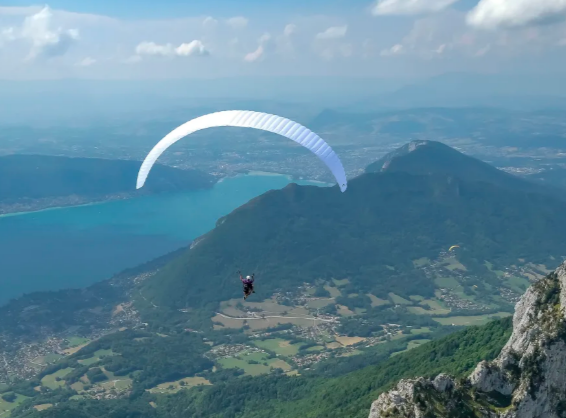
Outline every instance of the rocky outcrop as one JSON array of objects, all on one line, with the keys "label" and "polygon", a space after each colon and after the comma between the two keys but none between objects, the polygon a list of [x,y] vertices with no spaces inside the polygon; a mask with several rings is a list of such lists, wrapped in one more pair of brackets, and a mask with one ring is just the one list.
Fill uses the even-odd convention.
[{"label": "rocky outcrop", "polygon": [[402,380],[395,389],[382,394],[372,405],[369,418],[481,417],[490,418],[566,418],[566,262],[561,267],[529,288],[517,305],[513,319],[513,333],[497,358],[492,362],[480,362],[468,378],[459,380],[442,374],[432,380],[423,378]]}]

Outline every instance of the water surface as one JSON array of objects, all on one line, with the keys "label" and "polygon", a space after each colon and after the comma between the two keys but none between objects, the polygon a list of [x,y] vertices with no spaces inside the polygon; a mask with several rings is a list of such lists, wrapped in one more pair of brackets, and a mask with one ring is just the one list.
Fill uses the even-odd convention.
[{"label": "water surface", "polygon": [[[83,206],[52,209],[41,211],[0,217],[0,304],[20,295],[34,291],[84,287],[129,267],[133,267],[186,245],[193,239],[212,229],[218,219],[255,197],[269,190],[282,188],[291,182],[288,177],[280,175],[260,175],[256,174],[225,179],[215,185],[213,189],[150,196]],[[322,184],[300,180],[299,184]]]}]

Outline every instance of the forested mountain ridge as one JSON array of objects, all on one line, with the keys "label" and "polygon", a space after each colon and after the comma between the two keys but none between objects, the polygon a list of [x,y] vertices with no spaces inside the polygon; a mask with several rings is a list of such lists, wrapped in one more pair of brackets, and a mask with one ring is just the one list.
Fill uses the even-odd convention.
[{"label": "forested mountain ridge", "polygon": [[61,205],[76,204],[109,199],[117,196],[128,197],[150,193],[208,188],[214,184],[214,177],[196,170],[181,170],[161,165],[155,166],[143,190],[135,191],[135,181],[141,162],[126,160],[112,160],[88,158],[77,158],[37,155],[8,155],[0,157],[0,213],[19,211],[27,207],[33,209]]},{"label": "forested mountain ridge", "polygon": [[[198,239],[190,250],[172,262],[146,283],[144,294],[157,305],[178,308],[197,305],[201,306],[236,296],[235,273],[238,269],[257,272],[259,285],[267,293],[306,282],[313,283],[318,279],[351,279],[349,293],[372,293],[377,295],[392,292],[408,297],[414,291],[425,297],[433,294],[435,287],[422,273],[414,269],[413,261],[422,258],[434,258],[438,252],[458,243],[462,249],[460,256],[475,268],[476,273],[490,274],[484,264],[486,260],[508,267],[521,259],[543,264],[566,253],[563,237],[566,205],[562,200],[548,195],[523,190],[519,187],[501,187],[500,178],[508,179],[515,184],[515,178],[488,165],[450,149],[450,154],[479,166],[472,180],[464,180],[447,171],[429,174],[410,174],[402,171],[367,173],[350,181],[348,191],[340,194],[337,188],[321,188],[290,185],[283,190],[267,192],[218,221],[216,228]],[[437,153],[437,147],[431,147],[432,157],[446,158],[443,145]],[[516,184],[531,188],[530,183],[516,178]],[[415,157],[409,154],[397,160]]]}]

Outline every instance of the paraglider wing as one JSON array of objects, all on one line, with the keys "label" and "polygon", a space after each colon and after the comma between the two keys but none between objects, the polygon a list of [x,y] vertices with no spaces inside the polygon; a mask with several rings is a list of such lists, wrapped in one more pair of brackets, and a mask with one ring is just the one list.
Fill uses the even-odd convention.
[{"label": "paraglider wing", "polygon": [[449,251],[451,251],[455,248],[459,248],[459,246],[457,245],[453,245],[455,246],[451,246],[449,249]]},{"label": "paraglider wing", "polygon": [[143,186],[152,167],[161,154],[169,147],[182,138],[194,132],[208,128],[226,126],[252,128],[272,132],[288,138],[308,149],[320,158],[327,166],[333,174],[342,192],[347,189],[347,181],[344,169],[338,156],[324,140],[310,130],[294,121],[275,115],[258,112],[233,110],[213,113],[196,118],[176,128],[155,145],[142,164],[138,174],[137,183],[137,190]]}]

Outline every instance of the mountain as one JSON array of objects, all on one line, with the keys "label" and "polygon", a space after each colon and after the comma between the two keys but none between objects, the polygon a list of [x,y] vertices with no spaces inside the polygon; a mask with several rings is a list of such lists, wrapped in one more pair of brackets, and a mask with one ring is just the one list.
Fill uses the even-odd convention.
[{"label": "mountain", "polygon": [[533,174],[527,175],[526,178],[534,182],[537,182],[546,186],[551,185],[557,188],[566,189],[566,169],[559,166],[551,166],[551,167],[541,172]]},{"label": "mountain", "polygon": [[[275,416],[282,418],[340,418],[344,417],[361,418],[367,417],[373,399],[387,390],[401,378],[420,375],[433,376],[444,371],[463,377],[470,372],[478,361],[495,359],[511,333],[510,317],[479,327],[472,327],[390,358],[386,356],[368,363],[364,369],[330,378],[312,375],[290,377],[281,374],[253,377],[241,377],[230,380],[220,373],[214,385],[209,387],[198,387],[169,396],[144,394],[127,398],[102,400],[73,398],[74,392],[62,390],[33,395],[33,387],[29,399],[12,412],[11,418],[101,418],[109,416],[122,417],[137,416],[151,418],[179,418],[189,416],[196,418],[264,418]],[[111,344],[124,346],[126,342],[115,336],[92,347],[87,347],[88,353]],[[55,405],[41,412],[34,409],[35,405]],[[11,393],[4,391],[0,386],[0,394]],[[140,334],[138,338],[150,338]],[[68,361],[64,367],[70,366]],[[147,356],[147,350],[142,355]],[[128,334],[124,338],[133,336]]]},{"label": "mountain", "polygon": [[356,107],[408,108],[413,107],[439,107],[490,106],[490,107],[525,110],[554,107],[564,109],[566,105],[566,92],[563,87],[565,77],[546,74],[536,76],[489,74],[455,73],[443,74],[403,86],[392,92],[385,93],[377,97],[373,97],[359,102]]},{"label": "mountain", "polygon": [[493,359],[501,349],[511,330],[511,321],[506,320],[496,321],[482,327],[473,327],[414,349],[409,353],[402,353],[387,360],[371,364],[361,370],[334,378],[324,378],[304,376],[291,378],[284,376],[274,377],[244,378],[237,382],[229,382],[212,387],[209,391],[198,393],[180,394],[168,401],[164,407],[167,418],[180,418],[185,413],[196,418],[265,418],[273,416],[280,418],[341,418],[345,417],[358,418],[367,417],[372,398],[390,388],[399,378],[424,374],[431,377],[445,370],[457,375],[465,375],[475,363],[481,359]]},{"label": "mountain", "polygon": [[55,206],[122,197],[130,197],[136,195],[169,191],[199,189],[212,187],[214,180],[212,176],[196,170],[181,170],[161,165],[154,167],[145,187],[139,191],[134,188],[140,163],[136,161],[77,158],[37,155],[9,155],[0,157],[0,212],[16,211],[20,208],[28,206],[33,208]]},{"label": "mountain", "polygon": [[[367,417],[372,403],[402,379],[432,379],[442,372],[457,377],[441,377],[442,382],[456,382],[471,374],[479,361],[496,359],[511,334],[510,318],[454,333],[462,325],[477,320],[488,320],[512,312],[514,299],[502,298],[512,286],[521,294],[529,280],[537,280],[529,271],[564,255],[565,203],[552,196],[503,187],[486,181],[471,181],[448,173],[414,174],[401,171],[366,173],[351,182],[346,194],[334,188],[292,186],[262,195],[218,221],[216,228],[198,239],[188,248],[87,289],[28,295],[1,308],[0,342],[4,363],[0,371],[0,411],[11,409],[11,418],[62,417],[84,418],[141,416],[151,418],[203,417],[253,418],[277,416],[282,418]],[[257,272],[257,291],[252,301],[228,300],[241,295],[236,270]],[[548,285],[543,292],[556,305],[555,289]],[[454,253],[446,250],[453,244],[461,245]],[[448,287],[459,288],[443,298]],[[277,319],[263,323],[265,314]],[[444,399],[430,392],[436,402]]]},{"label": "mountain", "polygon": [[518,418],[543,417],[548,418],[561,418],[566,412],[566,302],[566,262],[556,271],[534,285],[525,293],[517,305],[513,321],[513,333],[495,361],[482,361],[466,379],[457,379],[442,373],[432,380],[424,377],[401,381],[394,390],[382,394],[373,404],[368,418],[394,418],[426,416],[442,417]]},{"label": "mountain", "polygon": [[555,194],[555,190],[520,178],[500,170],[478,159],[470,157],[440,142],[432,141],[413,141],[390,153],[381,159],[371,164],[366,168],[366,172],[403,172],[415,175],[442,175],[455,176],[462,180],[472,182],[484,182],[507,189],[550,194]]},{"label": "mountain", "polygon": [[327,109],[322,111],[309,122],[308,126],[326,138],[340,137],[340,147],[348,147],[356,151],[365,146],[369,150],[414,139],[435,141],[439,139],[461,144],[476,153],[483,153],[492,159],[512,154],[529,160],[534,156],[551,157],[549,163],[553,163],[557,153],[551,150],[563,150],[564,142],[562,122],[566,111],[549,109],[537,111],[514,111],[486,106],[479,107],[467,105],[463,107],[417,107],[387,111],[381,110]]},{"label": "mountain", "polygon": [[[486,260],[504,267],[515,265],[521,259],[543,264],[566,253],[563,235],[566,230],[566,204],[556,197],[528,192],[532,185],[448,148],[433,145],[426,148],[428,153],[410,153],[396,160],[396,164],[405,165],[402,160],[414,161],[416,167],[426,167],[429,161],[456,158],[457,163],[446,165],[455,171],[467,164],[472,167],[470,180],[463,180],[448,171],[426,175],[419,175],[398,171],[370,172],[350,181],[348,191],[340,194],[337,188],[304,187],[293,184],[279,191],[271,191],[251,201],[217,222],[216,228],[195,241],[190,249],[146,282],[144,293],[155,305],[176,308],[211,305],[238,296],[237,270],[257,273],[257,285],[265,295],[279,289],[289,290],[305,283],[316,283],[318,279],[351,279],[345,293],[354,294],[372,293],[383,298],[390,291],[407,298],[412,295],[433,296],[436,286],[413,262],[424,257],[435,259],[439,252],[457,243],[463,248],[459,257],[469,263],[474,274],[488,277],[491,273],[484,265]],[[481,298],[488,297],[487,293],[478,294],[471,286],[482,284],[469,282],[469,291]]]},{"label": "mountain", "polygon": [[[282,418],[336,418],[340,417],[365,418],[469,417],[484,418],[529,418],[536,417],[561,418],[566,408],[566,379],[563,374],[566,367],[566,262],[556,270],[530,287],[517,305],[514,317],[492,322],[481,327],[472,327],[368,366],[361,370],[330,378],[309,374],[291,377],[280,374],[220,381],[209,387],[196,388],[169,396],[153,398],[148,395],[126,399],[68,401],[70,394],[39,395],[25,402],[12,413],[12,418],[37,418],[53,417],[96,418],[106,416],[143,416],[151,418],[180,418],[186,416],[198,418],[264,418],[275,416]],[[43,412],[36,411],[33,406],[46,401],[54,402],[55,396],[62,401]],[[103,343],[89,349],[93,351],[108,343]],[[146,407],[152,401],[155,408]]]}]

